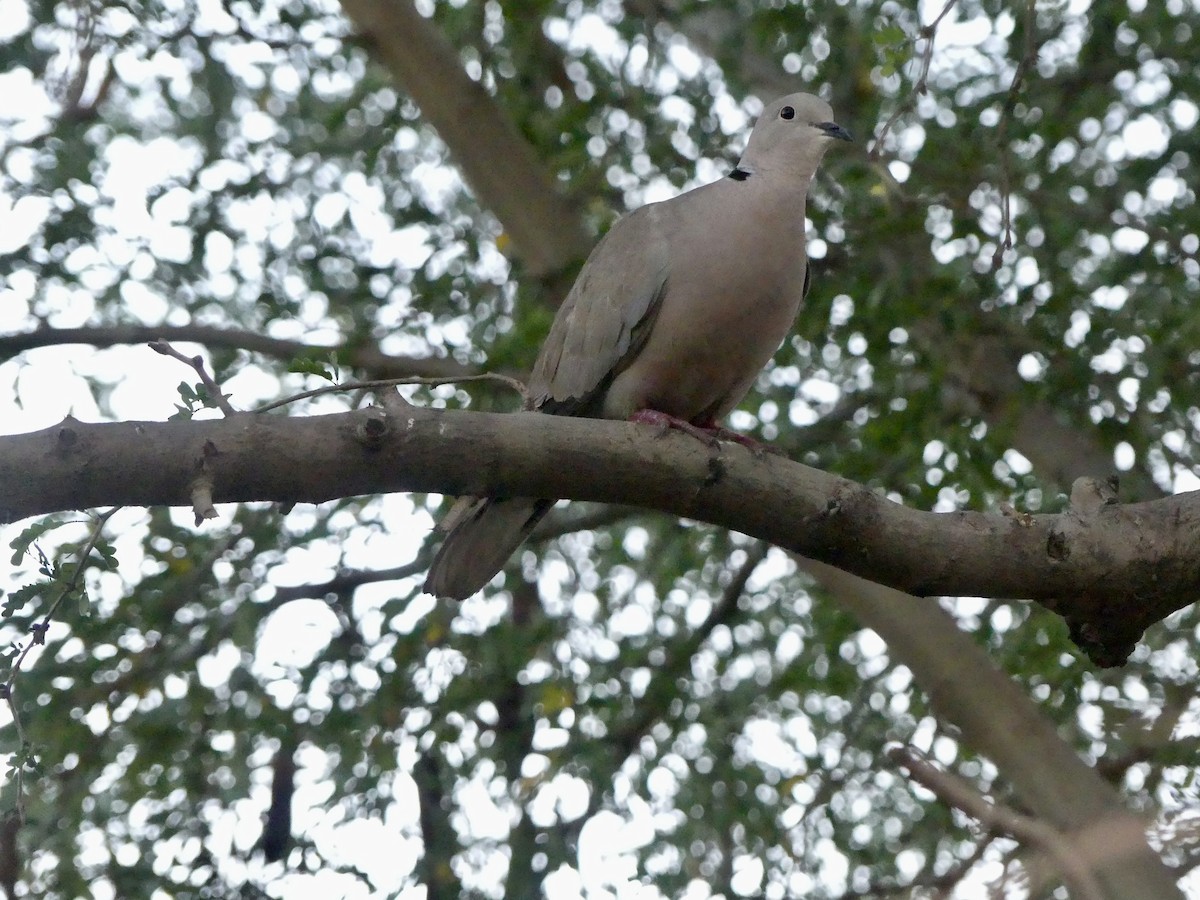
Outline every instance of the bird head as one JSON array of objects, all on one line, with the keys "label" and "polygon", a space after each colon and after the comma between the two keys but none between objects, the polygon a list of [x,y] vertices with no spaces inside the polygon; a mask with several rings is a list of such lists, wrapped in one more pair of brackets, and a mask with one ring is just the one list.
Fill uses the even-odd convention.
[{"label": "bird head", "polygon": [[850,134],[833,120],[833,112],[829,104],[813,94],[795,93],[778,98],[766,106],[755,125],[739,167],[751,172],[772,170],[794,171],[803,175],[812,175],[830,143],[835,140],[852,141]]}]

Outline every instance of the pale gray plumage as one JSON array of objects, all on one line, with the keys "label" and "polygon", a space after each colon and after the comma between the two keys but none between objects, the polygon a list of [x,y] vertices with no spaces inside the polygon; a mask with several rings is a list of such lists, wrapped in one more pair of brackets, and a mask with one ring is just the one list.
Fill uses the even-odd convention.
[{"label": "pale gray plumage", "polygon": [[[807,288],[808,270],[805,249],[805,202],[809,184],[831,139],[850,139],[834,121],[829,105],[812,95],[797,92],[768,104],[755,126],[741,160],[730,176],[669,200],[644,206],[618,221],[594,249],[557,316],[532,372],[526,408],[552,414],[625,419],[642,410],[654,410],[703,428],[711,428],[740,402],[790,329]],[[448,515],[442,526],[450,531],[432,565],[424,588],[433,594],[461,599],[484,587],[553,504],[552,499],[476,498]]]}]

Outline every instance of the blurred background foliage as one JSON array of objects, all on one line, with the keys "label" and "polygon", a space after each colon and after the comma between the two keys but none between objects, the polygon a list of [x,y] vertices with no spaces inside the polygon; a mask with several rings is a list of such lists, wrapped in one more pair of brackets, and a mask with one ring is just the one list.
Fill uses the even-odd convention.
[{"label": "blurred background foliage", "polygon": [[[349,498],[314,508],[222,507],[220,519],[195,528],[187,510],[120,511],[103,533],[117,560],[82,572],[87,598],[58,607],[43,652],[14,679],[22,727],[2,732],[14,764],[0,799],[25,825],[0,831],[0,881],[41,897],[280,896],[302,889],[337,896],[633,896],[787,896],[934,895],[1009,877],[1020,849],[954,815],[881,756],[888,741],[912,745],[985,791],[1005,794],[1004,774],[936,718],[905,665],[780,554],[734,533],[630,510],[562,508],[485,596],[451,609],[420,594],[426,537],[442,497]],[[1153,3],[827,0],[757,4],[735,0],[424,2],[419,9],[527,144],[587,235],[599,235],[620,212],[727,172],[762,101],[797,88],[821,92],[859,143],[830,154],[810,198],[813,289],[795,331],[730,424],[917,507],[1059,511],[1074,477],[1120,471],[1125,501],[1195,487],[1200,220],[1195,203],[1200,9],[1181,0]],[[506,229],[476,198],[429,119],[333,2],[9,2],[0,4],[0,84],[13,103],[0,112],[0,324],[9,336],[42,327],[95,329],[67,346],[0,353],[0,383],[18,431],[42,427],[69,411],[83,418],[166,418],[156,381],[195,380],[178,364],[148,373],[147,356],[103,329],[171,325],[173,341],[205,356],[236,407],[247,408],[322,382],[287,370],[295,355],[258,349],[263,334],[313,346],[337,378],[416,372],[527,371],[579,257],[554,272],[530,271]],[[1029,693],[1070,744],[1140,806],[1181,832],[1196,808],[1195,612],[1188,608],[1152,629],[1125,668],[1101,673],[1075,651],[1060,620],[1036,606],[958,599],[945,607]],[[9,663],[55,600],[32,550],[17,557],[9,588],[42,583],[8,606]],[[416,403],[514,409],[513,395],[475,384],[406,389]],[[89,531],[74,518],[38,538],[61,582]],[[367,401],[353,395],[291,405],[295,416]],[[1184,871],[1195,863],[1194,846],[1178,836],[1167,848]],[[187,343],[197,324],[228,330],[226,341]],[[38,391],[52,373],[70,386]]]}]

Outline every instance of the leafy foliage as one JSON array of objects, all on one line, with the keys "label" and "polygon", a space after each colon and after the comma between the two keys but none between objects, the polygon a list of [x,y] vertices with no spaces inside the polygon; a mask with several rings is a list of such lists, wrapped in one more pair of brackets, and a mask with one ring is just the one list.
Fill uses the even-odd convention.
[{"label": "leafy foliage", "polygon": [[[121,511],[97,534],[56,518],[14,529],[5,667],[31,639],[46,645],[15,677],[13,707],[24,729],[4,732],[11,772],[0,802],[21,814],[22,880],[39,897],[81,897],[103,884],[116,896],[239,896],[321,886],[347,895],[516,896],[647,882],[661,895],[843,896],[938,884],[980,854],[1008,863],[1014,848],[975,832],[884,760],[887,742],[908,742],[994,796],[1006,796],[1004,775],[936,718],[905,665],[777,552],[708,526],[625,512],[533,542],[510,564],[502,588],[453,610],[422,596],[423,541],[440,497],[346,499],[291,511],[246,504],[199,528],[177,510]],[[1182,4],[1002,5],[961,0],[935,20],[889,1],[781,3],[434,3],[433,20],[597,233],[626,208],[719,175],[738,152],[759,100],[801,84],[825,93],[862,148],[829,157],[810,202],[815,284],[796,331],[731,423],[792,454],[922,508],[1060,509],[1073,477],[1119,467],[1126,498],[1195,487],[1197,234],[1195,10]],[[0,239],[0,328],[197,324],[309,342],[313,354],[284,360],[248,350],[206,349],[208,368],[238,408],[354,374],[334,343],[518,373],[530,365],[558,298],[554,284],[526,278],[506,236],[454,168],[454,155],[330,2],[34,5],[3,30],[3,79],[25,91],[0,137],[0,212],[23,236]],[[1196,734],[1195,611],[1186,609],[1152,631],[1123,672],[1098,674],[1074,653],[1062,622],[1039,608],[959,599],[953,615],[1056,721],[1060,734],[1141,803],[1186,824],[1197,789],[1180,742]],[[211,390],[185,380],[153,409],[145,348],[74,352],[18,356],[0,367],[24,417],[90,412],[112,418],[214,415]],[[296,759],[292,852],[277,864],[257,850],[275,767]],[[411,389],[416,402],[511,409],[509,396],[444,385]],[[25,386],[71,371],[70,404],[50,412]],[[293,416],[363,398],[327,395],[290,405]],[[85,604],[60,606],[47,630],[36,631],[66,583]],[[1152,741],[1154,719],[1178,726]]]}]

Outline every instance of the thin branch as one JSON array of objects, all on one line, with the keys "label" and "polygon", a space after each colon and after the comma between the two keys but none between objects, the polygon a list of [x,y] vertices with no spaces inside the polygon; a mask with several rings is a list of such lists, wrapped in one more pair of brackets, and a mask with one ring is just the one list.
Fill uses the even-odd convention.
[{"label": "thin branch", "polygon": [[[902,660],[928,695],[930,706],[939,719],[956,725],[961,742],[988,757],[1004,775],[1018,803],[1053,828],[1077,835],[1086,828],[1087,839],[1079,842],[1086,848],[1102,836],[1109,847],[1120,846],[1121,851],[1091,858],[1111,897],[1181,898],[1174,873],[1145,839],[1145,822],[1126,808],[1121,795],[1063,741],[1052,721],[1029,698],[1025,692],[938,604],[916,602],[913,597],[809,559],[796,562],[818,580],[836,603],[885,640],[890,658]],[[1029,531],[1009,519],[1014,535]],[[944,594],[965,595],[974,592],[954,590]]]},{"label": "thin branch", "polygon": [[[515,379],[498,373],[483,373],[479,374],[443,377],[406,376],[402,378],[344,382],[304,391],[272,402],[255,409],[255,413],[264,413],[301,400],[328,394],[391,387],[407,384],[436,385],[451,383],[483,381],[501,383],[518,392],[524,401],[527,395],[524,385]],[[216,381],[208,372],[200,356],[185,356],[161,338],[149,342],[149,347],[158,353],[178,360],[192,367],[198,374],[209,396],[225,415],[234,415],[237,411],[228,401],[228,395],[224,395]]]},{"label": "thin branch", "polygon": [[450,377],[477,374],[477,370],[447,358],[398,356],[384,353],[373,343],[345,343],[330,345],[315,345],[296,340],[282,339],[248,330],[193,324],[181,325],[126,325],[67,328],[40,327],[30,331],[0,336],[0,359],[6,359],[35,348],[73,344],[82,344],[100,348],[122,345],[146,344],[161,339],[174,343],[187,342],[198,343],[210,348],[241,350],[286,361],[302,358],[316,358],[335,353],[345,365],[364,370],[381,378],[414,375],[426,377]]},{"label": "thin branch", "polygon": [[637,715],[609,735],[608,743],[617,750],[613,757],[618,764],[631,754],[641,739],[665,713],[664,708],[654,703],[653,698],[659,691],[658,685],[671,685],[709,638],[718,625],[729,622],[738,610],[738,602],[750,577],[765,558],[770,549],[770,544],[761,541],[746,549],[747,556],[701,625],[668,650],[666,660],[658,665],[647,665],[653,673],[639,704]]},{"label": "thin branch", "polygon": [[[88,558],[98,543],[104,527],[112,516],[122,507],[117,506],[98,516],[87,541],[79,553],[79,559],[67,583],[63,585],[41,620],[31,627],[31,639],[25,645],[12,664],[8,677],[0,688],[0,696],[9,706],[18,743],[23,751],[26,747],[26,738],[15,696],[15,685],[24,663],[34,647],[44,645],[48,629],[55,615],[67,597],[78,590]],[[16,806],[22,826],[25,819],[24,800],[24,762],[14,767],[17,799]]]},{"label": "thin branch", "polygon": [[1200,758],[1200,737],[1193,736],[1172,740],[1175,729],[1183,715],[1190,707],[1190,698],[1169,698],[1155,720],[1139,730],[1131,729],[1124,741],[1132,745],[1121,754],[1101,757],[1096,764],[1096,770],[1112,783],[1121,780],[1132,766],[1152,760],[1167,747],[1176,758]]},{"label": "thin branch", "polygon": [[934,42],[937,30],[943,20],[958,2],[958,0],[947,0],[943,8],[933,21],[923,28],[921,34],[926,39],[928,44],[922,59],[922,63],[916,89],[920,93],[925,93],[927,86],[927,79],[930,67]]},{"label": "thin branch", "polygon": [[264,413],[297,401],[327,394],[361,390],[374,390],[402,385],[428,385],[433,386],[451,383],[480,382],[493,382],[503,384],[511,388],[521,396],[523,401],[527,396],[524,384],[514,378],[496,373],[480,373],[480,374],[439,377],[412,376],[390,379],[345,382],[301,392],[256,408],[253,412]]},{"label": "thin branch", "polygon": [[286,603],[299,599],[334,597],[342,598],[364,585],[388,581],[400,580],[422,574],[428,570],[433,553],[423,550],[409,564],[378,570],[346,570],[323,583],[276,587],[274,595],[265,608],[274,609]]},{"label": "thin branch", "polygon": [[949,900],[952,892],[982,858],[995,841],[996,832],[986,832],[981,837],[969,856],[961,860],[943,874],[922,878],[918,878],[907,884],[886,886],[878,884],[871,884],[859,890],[852,889],[842,894],[839,900],[853,900],[858,897],[864,900],[884,900],[889,897],[902,897],[911,899],[918,890],[935,892],[934,897]]},{"label": "thin branch", "polygon": [[[605,772],[596,772],[595,784],[607,783],[653,726],[664,717],[665,707],[653,703],[657,686],[672,684],[683,666],[687,665],[718,625],[729,622],[738,609],[737,603],[750,577],[769,551],[770,545],[760,542],[747,549],[747,558],[735,573],[719,601],[713,604],[705,621],[694,631],[682,637],[677,645],[669,651],[667,661],[657,665],[647,665],[654,674],[647,685],[639,702],[636,716],[625,721],[620,728],[614,728],[605,742],[614,751],[608,755]],[[587,810],[576,820],[577,825],[587,821],[601,808],[605,797],[605,791],[592,791]]]},{"label": "thin branch", "polygon": [[914,752],[904,747],[891,747],[886,754],[895,763],[906,768],[913,779],[926,787],[944,802],[964,812],[987,828],[1003,832],[1041,849],[1054,858],[1064,877],[1071,885],[1072,896],[1085,900],[1104,900],[1104,894],[1087,864],[1081,860],[1080,854],[1068,838],[1046,824],[986,798],[963,780],[928,763]]}]

